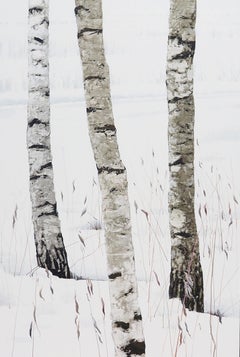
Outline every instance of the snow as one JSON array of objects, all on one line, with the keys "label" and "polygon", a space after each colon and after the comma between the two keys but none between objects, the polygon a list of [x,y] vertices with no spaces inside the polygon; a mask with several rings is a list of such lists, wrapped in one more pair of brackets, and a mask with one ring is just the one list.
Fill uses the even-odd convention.
[{"label": "snow", "polygon": [[[67,356],[69,353],[73,356],[113,356],[113,345],[110,330],[110,318],[107,281],[64,281],[51,276],[47,277],[44,271],[40,270],[31,277],[14,277],[1,271],[1,278],[7,282],[7,293],[10,299],[6,295],[1,302],[0,312],[1,316],[1,352],[3,356],[27,356],[32,354],[38,357],[56,355],[62,357]],[[164,309],[161,313],[156,311],[150,316],[148,303],[144,298],[141,305],[144,319],[144,327],[147,345],[147,355],[154,357],[161,355],[172,356],[174,351],[178,350],[178,356],[213,356],[214,342],[217,349],[218,356],[237,356],[238,350],[237,342],[238,338],[238,320],[233,318],[223,318],[220,323],[219,318],[206,314],[200,314],[187,312],[187,317],[183,313],[178,300],[163,303]],[[143,282],[139,285],[141,296],[146,295],[147,283]],[[155,289],[155,299],[159,297],[157,292],[159,285]]]},{"label": "snow", "polygon": [[[167,110],[165,80],[168,16],[169,1],[143,0],[124,0],[118,3],[108,0],[103,0],[105,48],[110,70],[114,113],[122,158],[127,167],[140,298],[147,345],[147,357],[167,356],[184,356],[238,356],[240,287],[239,282],[239,213],[240,195],[239,143],[240,124],[239,119],[240,69],[238,40],[240,35],[239,4],[237,0],[207,2],[203,0],[198,3],[197,30],[197,43],[194,72],[194,84],[196,111],[196,215],[199,233],[206,294],[205,298],[206,314],[189,313],[185,316],[178,301],[167,301],[170,250],[167,206],[168,172],[167,159]],[[32,233],[30,201],[28,189],[28,169],[26,143],[27,63],[27,0],[0,3],[0,55],[1,59],[0,78],[0,161],[1,171],[0,198],[0,355],[4,357],[100,356],[113,357],[104,240],[101,218],[100,197],[94,161],[89,140],[83,95],[82,76],[76,37],[76,25],[73,11],[74,1],[60,2],[50,1],[50,47],[52,139],[56,193],[64,238],[72,271],[87,280],[62,281],[36,268],[35,251]]]}]

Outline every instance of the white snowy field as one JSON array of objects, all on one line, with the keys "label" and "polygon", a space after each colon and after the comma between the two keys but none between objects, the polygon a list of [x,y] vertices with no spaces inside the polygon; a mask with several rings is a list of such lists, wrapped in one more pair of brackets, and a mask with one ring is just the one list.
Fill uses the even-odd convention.
[{"label": "white snowy field", "polygon": [[[239,265],[240,171],[239,167],[240,131],[240,51],[238,41],[240,33],[239,6],[238,0],[208,2],[204,0],[198,3],[197,31],[197,44],[195,60],[196,144],[196,215],[199,231],[205,286],[205,314],[188,313],[185,317],[178,301],[168,301],[167,295],[170,258],[167,205],[168,176],[167,171],[167,108],[165,84],[165,73],[169,2],[165,0],[124,0],[119,3],[103,0],[105,48],[111,76],[113,106],[121,154],[128,171],[129,186],[140,300],[146,338],[148,357],[166,356],[209,357],[239,356],[239,318],[240,302]],[[89,141],[83,94],[81,69],[77,44],[73,1],[50,1],[50,46],[52,145],[56,192],[63,233],[71,270],[87,281],[65,281],[49,276],[36,266],[31,220],[31,210],[28,186],[28,170],[26,142],[27,66],[27,0],[14,0],[8,3],[1,1],[0,6],[0,200],[0,356],[7,357],[97,356],[110,357],[114,356],[111,335],[103,233],[101,222],[100,197],[95,166]]]}]

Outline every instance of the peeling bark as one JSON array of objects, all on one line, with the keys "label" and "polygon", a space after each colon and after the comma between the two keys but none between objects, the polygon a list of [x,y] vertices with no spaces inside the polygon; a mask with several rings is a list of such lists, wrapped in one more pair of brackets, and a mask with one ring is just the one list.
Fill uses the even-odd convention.
[{"label": "peeling bark", "polygon": [[50,107],[49,92],[48,33],[48,27],[49,23],[48,14],[48,0],[29,0],[29,32],[28,41],[29,45],[28,49],[29,55],[29,76],[28,89],[29,91],[28,108],[27,144],[28,150],[30,181],[30,194],[32,205],[32,216],[36,249],[37,261],[39,266],[47,269],[55,275],[64,278],[70,278],[70,273],[67,260],[67,256],[60,228],[60,222],[58,217],[56,200],[54,190],[52,161],[50,139]]},{"label": "peeling bark", "polygon": [[126,169],[121,160],[117,143],[116,130],[113,117],[110,90],[109,70],[104,53],[102,22],[102,7],[101,0],[75,0],[76,6],[75,11],[78,29],[78,40],[82,64],[86,104],[90,138],[97,168],[102,197],[102,208],[106,243],[110,298],[111,307],[113,336],[115,347],[115,355],[119,357],[124,356],[145,356],[145,345],[142,327],[142,319],[138,303],[138,298],[131,230]]},{"label": "peeling bark", "polygon": [[167,87],[169,118],[168,132],[169,150],[169,168],[170,180],[169,203],[171,243],[171,269],[169,294],[170,298],[180,298],[183,303],[188,309],[204,312],[203,285],[203,275],[200,261],[199,244],[194,209],[194,114],[193,79],[193,59],[195,48],[195,34],[196,4],[195,0],[171,0],[169,24],[168,50],[167,65]]}]

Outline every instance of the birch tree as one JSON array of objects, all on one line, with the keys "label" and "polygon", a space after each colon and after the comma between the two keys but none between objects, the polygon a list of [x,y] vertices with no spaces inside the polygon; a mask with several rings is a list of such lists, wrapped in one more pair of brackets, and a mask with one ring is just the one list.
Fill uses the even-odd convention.
[{"label": "birch tree", "polygon": [[113,338],[115,346],[115,356],[145,356],[145,345],[142,327],[142,318],[138,303],[137,283],[135,273],[135,268],[131,229],[126,169],[123,164],[120,157],[116,134],[116,129],[113,116],[110,89],[109,71],[104,52],[102,20],[102,5],[101,0],[75,0],[76,7],[75,11],[78,30],[78,41],[82,63],[86,106],[90,138],[96,164],[102,198],[102,208],[105,233],[111,310]]},{"label": "birch tree", "polygon": [[28,41],[29,45],[28,49],[29,57],[29,84],[27,142],[29,162],[30,180],[30,194],[32,205],[32,214],[37,261],[39,266],[48,269],[55,275],[65,278],[69,278],[70,274],[67,260],[67,256],[63,241],[58,214],[54,189],[52,160],[50,140],[50,110],[49,87],[49,61],[48,57],[49,49],[48,31],[49,23],[49,7],[48,0],[29,0],[29,32]]},{"label": "birch tree", "polygon": [[193,76],[193,60],[195,49],[195,36],[196,0],[171,0],[169,23],[168,51],[167,60],[167,88],[169,119],[168,133],[169,147],[169,165],[170,181],[169,204],[171,242],[171,269],[169,294],[170,298],[178,297],[188,309],[202,312],[204,309],[203,294],[203,277],[200,261],[199,246],[194,209],[194,117]]}]

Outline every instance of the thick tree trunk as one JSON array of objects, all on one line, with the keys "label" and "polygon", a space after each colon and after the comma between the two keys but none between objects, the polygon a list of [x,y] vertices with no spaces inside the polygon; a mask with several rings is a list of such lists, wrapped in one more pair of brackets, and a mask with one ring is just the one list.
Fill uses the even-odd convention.
[{"label": "thick tree trunk", "polygon": [[49,22],[48,15],[48,0],[29,0],[29,35],[28,39],[29,45],[29,88],[28,111],[27,143],[28,149],[30,176],[30,193],[32,205],[32,213],[37,259],[38,265],[48,269],[55,275],[65,278],[69,278],[70,274],[67,261],[67,257],[60,228],[60,222],[58,216],[54,189],[52,160],[50,142],[50,111],[49,88],[49,71],[48,54],[49,50],[48,31]]},{"label": "thick tree trunk", "polygon": [[104,53],[102,21],[102,7],[101,0],[75,0],[76,6],[75,11],[78,29],[78,39],[83,71],[85,94],[90,138],[96,163],[102,197],[102,208],[106,242],[110,297],[112,319],[113,335],[116,356],[145,356],[145,345],[142,328],[142,318],[138,303],[137,285],[131,232],[130,213],[127,188],[127,179],[126,170],[120,158],[116,135],[116,130],[113,117],[110,90],[109,70]]},{"label": "thick tree trunk", "polygon": [[169,117],[168,135],[169,141],[169,165],[170,181],[169,204],[170,221],[171,243],[171,267],[169,297],[173,298],[177,297],[181,299],[185,306],[191,310],[202,312],[204,308],[203,293],[203,279],[202,270],[200,262],[199,245],[194,210],[194,108],[193,85],[193,58],[195,50],[195,34],[196,4],[195,0],[171,0],[170,16],[169,21],[168,54],[167,63],[167,86]]}]

